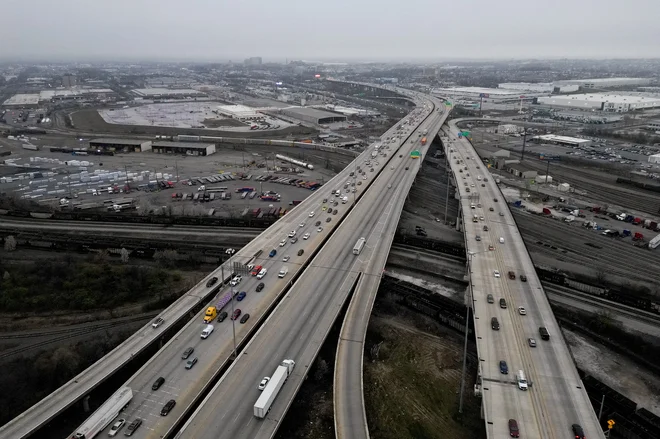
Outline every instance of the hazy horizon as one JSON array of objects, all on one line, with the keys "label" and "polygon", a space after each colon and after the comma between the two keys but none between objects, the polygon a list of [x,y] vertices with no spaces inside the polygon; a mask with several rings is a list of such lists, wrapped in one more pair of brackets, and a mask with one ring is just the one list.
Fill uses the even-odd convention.
[{"label": "hazy horizon", "polygon": [[429,62],[564,59],[619,59],[660,58],[660,27],[655,25],[656,17],[660,16],[660,2],[647,0],[629,1],[622,11],[621,2],[610,0],[555,1],[551,7],[520,0],[465,0],[456,4],[443,0],[409,0],[405,3],[383,0],[372,6],[365,2],[339,0],[327,5],[314,5],[301,0],[281,0],[277,2],[258,0],[234,4],[226,1],[192,0],[185,2],[170,0],[115,0],[111,2],[76,0],[45,1],[35,0],[28,2],[9,0],[1,7],[5,18],[0,34],[4,45],[0,49],[0,60],[56,62],[75,61],[99,62],[103,61],[222,62],[241,62],[247,57],[260,56],[266,62],[282,62],[287,59],[347,62]]}]

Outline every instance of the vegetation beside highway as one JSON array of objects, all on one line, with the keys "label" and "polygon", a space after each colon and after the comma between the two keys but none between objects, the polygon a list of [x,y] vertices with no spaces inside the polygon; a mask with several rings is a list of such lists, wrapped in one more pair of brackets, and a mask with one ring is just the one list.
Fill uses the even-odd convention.
[{"label": "vegetation beside highway", "polygon": [[0,311],[19,313],[25,315],[62,310],[81,311],[88,311],[100,309],[109,310],[131,303],[144,301],[147,308],[159,307],[172,300],[182,287],[183,276],[177,271],[156,267],[118,264],[110,263],[106,255],[101,253],[89,261],[78,261],[66,256],[58,261],[48,261],[12,263],[0,260],[0,272],[3,276],[0,280]]},{"label": "vegetation beside highway", "polygon": [[466,438],[480,438],[485,436],[483,421],[480,417],[480,400],[474,396],[472,391],[476,374],[476,360],[470,355],[467,368],[462,422],[457,419],[458,405],[458,394],[462,365],[463,341],[461,336],[427,317],[380,300],[371,318],[366,342],[363,378],[368,422],[372,437],[382,439]]}]

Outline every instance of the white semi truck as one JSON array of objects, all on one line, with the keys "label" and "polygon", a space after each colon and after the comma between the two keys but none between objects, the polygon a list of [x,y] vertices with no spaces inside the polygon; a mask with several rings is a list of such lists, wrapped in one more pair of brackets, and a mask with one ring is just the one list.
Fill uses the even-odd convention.
[{"label": "white semi truck", "polygon": [[119,414],[129,403],[133,396],[131,388],[127,387],[122,387],[114,394],[89,417],[70,437],[72,439],[92,439],[115,419]]},{"label": "white semi truck", "polygon": [[260,396],[254,406],[254,416],[261,419],[265,418],[270,409],[272,404],[286,381],[292,372],[295,366],[295,361],[290,359],[283,360],[274,373]]}]

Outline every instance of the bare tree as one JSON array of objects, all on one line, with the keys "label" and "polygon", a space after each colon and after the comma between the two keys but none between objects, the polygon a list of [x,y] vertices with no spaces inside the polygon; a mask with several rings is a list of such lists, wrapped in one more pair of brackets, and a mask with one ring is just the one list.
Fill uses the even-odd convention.
[{"label": "bare tree", "polygon": [[16,240],[12,234],[5,239],[4,247],[5,251],[10,252],[15,251],[17,246],[17,244]]},{"label": "bare tree", "polygon": [[120,254],[121,262],[125,264],[128,263],[129,259],[129,253],[127,249],[123,248],[120,250]]}]

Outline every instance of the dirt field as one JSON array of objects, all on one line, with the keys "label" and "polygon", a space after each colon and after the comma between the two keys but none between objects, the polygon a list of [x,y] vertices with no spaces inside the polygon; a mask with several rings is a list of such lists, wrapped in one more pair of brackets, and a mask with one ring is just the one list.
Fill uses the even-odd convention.
[{"label": "dirt field", "polygon": [[366,348],[381,343],[377,359],[373,362],[370,353],[365,358],[364,382],[367,414],[371,437],[379,439],[426,438],[460,439],[484,437],[483,422],[480,418],[480,400],[472,396],[473,381],[476,374],[476,361],[468,361],[466,389],[464,402],[463,423],[456,420],[462,363],[462,339],[459,335],[420,315],[405,311],[396,313],[408,315],[393,316],[383,311],[382,307],[371,316]]}]

